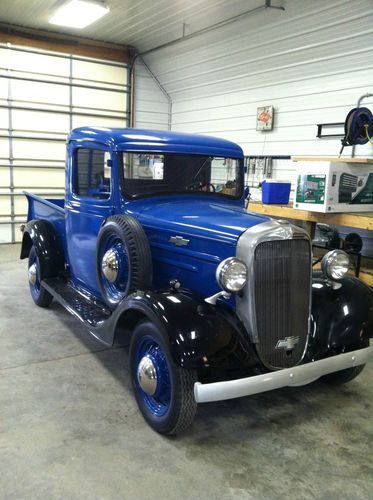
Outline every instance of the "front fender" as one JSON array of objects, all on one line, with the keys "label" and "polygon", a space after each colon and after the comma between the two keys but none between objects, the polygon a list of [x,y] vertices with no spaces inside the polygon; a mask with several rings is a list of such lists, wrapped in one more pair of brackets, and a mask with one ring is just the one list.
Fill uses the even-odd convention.
[{"label": "front fender", "polygon": [[362,345],[366,344],[373,335],[373,291],[359,279],[352,277],[346,277],[337,283],[333,283],[326,279],[321,272],[315,272],[312,287],[312,301],[311,332],[307,354],[307,359],[321,359],[327,355],[339,353],[350,350],[357,349]]},{"label": "front fender", "polygon": [[65,264],[65,260],[62,245],[56,230],[51,222],[43,220],[31,220],[24,227],[20,258],[21,259],[27,258],[33,245],[43,267],[43,276],[44,278],[56,276],[57,272],[64,270]]},{"label": "front fender", "polygon": [[126,324],[126,316],[136,311],[156,324],[167,337],[169,341],[171,354],[176,364],[183,367],[194,368],[209,366],[214,357],[223,352],[236,342],[240,335],[238,322],[236,326],[234,316],[229,312],[210,305],[186,291],[168,291],[157,293],[152,291],[142,292],[138,291],[125,299],[119,308],[118,320],[123,317]]}]

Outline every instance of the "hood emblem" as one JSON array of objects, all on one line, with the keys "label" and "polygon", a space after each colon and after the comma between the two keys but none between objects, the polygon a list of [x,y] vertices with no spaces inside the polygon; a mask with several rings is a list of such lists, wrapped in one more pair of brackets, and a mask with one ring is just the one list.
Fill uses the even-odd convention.
[{"label": "hood emblem", "polygon": [[275,348],[278,349],[283,349],[287,351],[293,350],[298,343],[299,343],[300,337],[298,336],[293,336],[289,337],[284,338],[286,339],[280,340],[278,341]]},{"label": "hood emblem", "polygon": [[185,239],[181,236],[171,236],[169,240],[169,242],[174,244],[177,246],[187,246],[191,240]]}]

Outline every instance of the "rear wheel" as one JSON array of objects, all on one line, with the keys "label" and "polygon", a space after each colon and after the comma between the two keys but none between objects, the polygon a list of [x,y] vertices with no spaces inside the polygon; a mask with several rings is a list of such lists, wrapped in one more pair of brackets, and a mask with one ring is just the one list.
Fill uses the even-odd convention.
[{"label": "rear wheel", "polygon": [[54,297],[41,285],[42,275],[42,269],[39,257],[37,255],[33,245],[29,253],[28,264],[28,275],[30,291],[32,297],[35,304],[41,307],[48,307],[51,303]]},{"label": "rear wheel", "polygon": [[156,325],[146,321],[139,324],[135,329],[131,340],[130,351],[131,373],[132,381],[138,405],[145,419],[154,430],[160,433],[170,435],[180,433],[190,426],[194,418],[197,406],[194,396],[194,384],[196,380],[196,373],[192,370],[188,370],[177,366],[172,360],[167,343]]}]

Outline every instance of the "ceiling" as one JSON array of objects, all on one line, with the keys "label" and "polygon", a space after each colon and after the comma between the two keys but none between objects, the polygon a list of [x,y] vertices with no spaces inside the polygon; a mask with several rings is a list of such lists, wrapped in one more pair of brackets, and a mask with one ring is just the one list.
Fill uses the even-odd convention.
[{"label": "ceiling", "polygon": [[[141,52],[204,28],[264,4],[264,0],[105,0],[110,9],[110,13],[90,26],[82,30],[49,25],[48,21],[56,7],[61,4],[61,1],[41,0],[0,0],[0,22],[9,23],[26,27],[54,31],[72,35],[77,35],[101,41],[131,45]],[[282,5],[282,0],[274,0],[273,4]]]}]

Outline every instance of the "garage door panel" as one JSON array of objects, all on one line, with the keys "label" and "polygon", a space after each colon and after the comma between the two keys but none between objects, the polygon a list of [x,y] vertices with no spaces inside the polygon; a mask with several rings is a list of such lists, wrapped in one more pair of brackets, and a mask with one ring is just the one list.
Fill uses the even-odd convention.
[{"label": "garage door panel", "polygon": [[69,116],[64,114],[50,113],[25,110],[12,110],[12,123],[14,131],[21,130],[54,132],[67,134],[69,130]]},{"label": "garage door panel", "polygon": [[72,75],[74,79],[88,79],[96,82],[97,80],[118,85],[127,85],[127,72],[126,68],[119,66],[114,66],[106,65],[103,72],[103,64],[97,63],[91,61],[73,60],[72,71]]},{"label": "garage door panel", "polygon": [[45,54],[35,53],[28,51],[23,51],[13,50],[9,51],[5,50],[6,54],[4,56],[6,67],[7,67],[13,70],[42,73],[47,73],[51,75],[55,75],[69,77],[69,60],[65,58],[53,56]]},{"label": "garage door panel", "polygon": [[[11,241],[11,225],[9,224],[0,224],[0,244],[3,243],[7,243]],[[0,221],[1,223],[1,218]]]},{"label": "garage door panel", "polygon": [[40,188],[60,186],[64,186],[65,178],[65,174],[64,170],[51,169],[45,168],[20,168],[15,167],[13,170],[14,188],[27,187],[27,189],[36,188]]},{"label": "garage door panel", "polygon": [[19,242],[18,243],[22,242],[23,234],[19,228],[20,224],[24,223],[25,219],[25,217],[16,217],[15,222],[15,230],[14,232],[15,242]]},{"label": "garage door panel", "polygon": [[0,216],[7,216],[10,214],[11,208],[11,196],[10,198],[9,194],[5,194],[0,192]]},{"label": "garage door panel", "polygon": [[88,126],[114,127],[118,127],[122,128],[127,126],[127,120],[123,118],[121,119],[116,119],[99,117],[95,117],[81,116],[78,115],[73,117],[73,128],[77,127]]},{"label": "garage door panel", "polygon": [[66,85],[43,83],[31,81],[24,81],[12,80],[12,98],[17,100],[48,103],[55,104],[63,104],[67,105],[69,102],[69,87]]},{"label": "garage door panel", "polygon": [[8,109],[0,108],[0,129],[8,129],[9,127],[9,114]]},{"label": "garage door panel", "polygon": [[73,90],[73,106],[81,106],[99,108],[118,110],[127,110],[127,95],[120,92],[82,88],[75,88]]},{"label": "garage door panel", "polygon": [[0,158],[8,158],[9,154],[9,144],[8,139],[2,138],[0,138]]},{"label": "garage door panel", "polygon": [[10,176],[9,169],[8,167],[4,165],[0,165],[0,190],[8,186],[10,181]]},{"label": "garage door panel", "polygon": [[22,233],[19,229],[19,225],[21,222],[18,225],[18,223],[16,224],[15,233],[15,243],[21,243],[22,241]]},{"label": "garage door panel", "polygon": [[16,215],[27,214],[28,210],[28,203],[26,197],[21,193],[20,193],[14,196],[14,211]]},{"label": "garage door panel", "polygon": [[32,139],[28,140],[13,139],[13,153],[15,158],[22,159],[41,159],[46,160],[61,159],[65,159],[65,142],[58,142]]},{"label": "garage door panel", "polygon": [[0,78],[0,99],[7,99],[8,97],[8,79],[4,78]]}]

